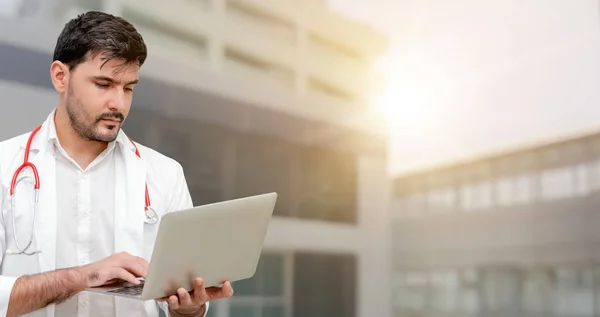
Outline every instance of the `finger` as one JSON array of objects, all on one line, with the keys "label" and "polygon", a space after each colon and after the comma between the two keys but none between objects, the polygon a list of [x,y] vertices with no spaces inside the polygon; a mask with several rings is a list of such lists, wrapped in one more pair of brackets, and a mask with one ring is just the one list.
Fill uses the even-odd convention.
[{"label": "finger", "polygon": [[122,267],[137,277],[146,277],[147,273],[147,269],[143,267],[143,265],[132,259],[128,262],[124,263]]},{"label": "finger", "polygon": [[179,299],[179,302],[180,306],[185,307],[192,306],[193,304],[192,299],[190,295],[187,290],[183,288],[179,288],[177,291],[177,295]]},{"label": "finger", "polygon": [[168,300],[169,307],[174,310],[176,310],[180,309],[179,301],[177,296],[173,295],[169,297]]},{"label": "finger", "polygon": [[122,268],[117,268],[113,271],[112,278],[118,278],[125,281],[138,285],[140,283],[135,276],[126,270]]},{"label": "finger", "polygon": [[126,269],[138,277],[145,277],[147,273],[147,266],[143,264],[143,259],[125,252],[121,252],[118,257],[119,261],[118,260],[118,265]]},{"label": "finger", "polygon": [[141,265],[146,272],[148,271],[149,265],[148,261],[141,257],[135,257],[136,262]]},{"label": "finger", "polygon": [[223,285],[222,287],[212,287],[206,288],[206,293],[209,301],[225,298],[232,296],[234,292],[230,282],[226,281]]},{"label": "finger", "polygon": [[204,280],[201,278],[196,278],[194,281],[194,287],[193,296],[194,300],[199,301],[205,300],[206,296],[207,297],[206,293]]}]

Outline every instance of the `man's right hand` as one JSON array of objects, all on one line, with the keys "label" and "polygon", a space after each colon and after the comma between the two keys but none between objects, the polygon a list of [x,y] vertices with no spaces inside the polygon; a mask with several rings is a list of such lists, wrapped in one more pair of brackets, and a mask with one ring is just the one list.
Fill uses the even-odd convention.
[{"label": "man's right hand", "polygon": [[144,259],[125,252],[121,252],[96,262],[80,267],[79,270],[82,274],[86,282],[86,287],[96,287],[120,281],[126,281],[136,285],[139,284],[138,278],[142,277],[145,278],[148,270],[148,262]]},{"label": "man's right hand", "polygon": [[137,285],[140,282],[136,279],[147,275],[148,263],[142,258],[122,252],[90,264],[78,267],[63,269],[32,275],[25,275],[18,278],[13,285],[9,301],[7,317],[20,316],[42,308],[50,304],[58,304],[64,301],[87,288],[100,286],[119,281],[127,281]]}]

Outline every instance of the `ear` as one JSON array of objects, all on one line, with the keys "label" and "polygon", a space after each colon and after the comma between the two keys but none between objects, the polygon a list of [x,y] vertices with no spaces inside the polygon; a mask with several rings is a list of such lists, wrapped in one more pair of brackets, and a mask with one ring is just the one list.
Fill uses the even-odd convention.
[{"label": "ear", "polygon": [[51,80],[57,92],[61,93],[67,90],[68,84],[69,70],[68,66],[63,63],[59,61],[54,61],[51,66],[50,69]]}]

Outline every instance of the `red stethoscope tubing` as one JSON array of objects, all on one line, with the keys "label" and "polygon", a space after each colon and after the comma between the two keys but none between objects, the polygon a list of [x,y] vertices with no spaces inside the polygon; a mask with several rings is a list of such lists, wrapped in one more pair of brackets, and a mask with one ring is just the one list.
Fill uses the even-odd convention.
[{"label": "red stethoscope tubing", "polygon": [[[37,168],[34,164],[29,161],[29,154],[32,142],[35,136],[42,126],[40,125],[33,130],[30,135],[25,149],[24,158],[23,162],[17,169],[14,174],[11,182],[10,191],[10,196],[13,196],[18,176],[22,170],[28,167],[32,169],[34,175],[35,181],[34,189],[39,190],[40,186],[40,181],[38,172]],[[145,212],[150,208],[151,204],[147,183],[146,182],[145,191]],[[140,159],[141,157],[138,149],[136,145],[130,137],[129,139],[135,149],[135,153]]]}]

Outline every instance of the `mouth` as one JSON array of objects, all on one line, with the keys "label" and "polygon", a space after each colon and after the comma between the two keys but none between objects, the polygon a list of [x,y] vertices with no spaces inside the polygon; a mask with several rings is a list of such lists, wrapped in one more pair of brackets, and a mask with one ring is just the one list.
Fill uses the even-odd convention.
[{"label": "mouth", "polygon": [[101,119],[101,121],[106,122],[112,124],[119,124],[122,122],[119,120],[115,119],[111,119],[103,118],[105,119]]}]

